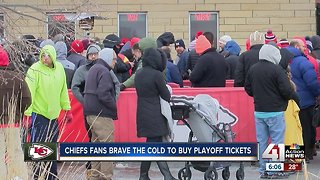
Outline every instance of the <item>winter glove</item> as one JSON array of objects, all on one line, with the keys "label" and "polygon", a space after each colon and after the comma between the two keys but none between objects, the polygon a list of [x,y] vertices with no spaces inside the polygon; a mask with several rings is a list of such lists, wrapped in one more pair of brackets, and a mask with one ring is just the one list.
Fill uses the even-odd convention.
[{"label": "winter glove", "polygon": [[70,123],[72,121],[73,117],[72,113],[69,109],[68,111],[66,111],[64,120],[65,120],[66,123]]},{"label": "winter glove", "polygon": [[127,88],[122,84],[120,86],[120,91],[122,91]]}]

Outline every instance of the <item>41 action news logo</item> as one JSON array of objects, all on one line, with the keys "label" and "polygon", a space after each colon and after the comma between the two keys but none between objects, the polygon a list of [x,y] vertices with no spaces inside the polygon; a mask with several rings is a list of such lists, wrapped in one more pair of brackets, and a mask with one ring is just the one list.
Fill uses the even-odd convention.
[{"label": "41 action news logo", "polygon": [[293,144],[289,146],[285,146],[284,144],[269,144],[266,150],[263,152],[262,157],[264,159],[270,159],[273,161],[278,161],[283,162],[287,159],[304,159],[305,157],[305,150],[304,146],[296,145],[298,144]]}]

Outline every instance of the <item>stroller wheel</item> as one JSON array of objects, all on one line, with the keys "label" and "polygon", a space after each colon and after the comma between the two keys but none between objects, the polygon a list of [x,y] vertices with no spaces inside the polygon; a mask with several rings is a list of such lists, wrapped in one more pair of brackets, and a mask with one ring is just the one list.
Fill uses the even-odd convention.
[{"label": "stroller wheel", "polygon": [[217,180],[218,178],[218,174],[216,169],[214,168],[209,168],[209,169],[205,171],[204,178],[206,180]]},{"label": "stroller wheel", "polygon": [[244,178],[244,170],[241,168],[239,168],[236,172],[236,179],[239,180],[243,180]]},{"label": "stroller wheel", "polygon": [[230,172],[229,167],[226,167],[224,170],[223,168],[222,175],[223,180],[228,180],[230,177]]},{"label": "stroller wheel", "polygon": [[189,168],[185,167],[181,169],[180,169],[178,173],[178,176],[179,180],[190,180],[192,175],[191,171],[189,167],[187,167]]}]

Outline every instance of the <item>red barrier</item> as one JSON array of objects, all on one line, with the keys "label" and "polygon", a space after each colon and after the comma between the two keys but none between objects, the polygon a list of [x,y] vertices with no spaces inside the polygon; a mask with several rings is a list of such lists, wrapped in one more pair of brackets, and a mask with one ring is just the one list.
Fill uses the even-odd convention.
[{"label": "red barrier", "polygon": [[[198,94],[208,94],[218,100],[220,104],[227,108],[239,118],[238,122],[233,126],[233,130],[236,134],[236,142],[254,142],[256,141],[253,111],[254,111],[253,101],[251,97],[248,96],[242,88],[173,88],[174,95],[181,95],[194,96]],[[114,121],[115,125],[115,142],[144,142],[145,138],[137,138],[136,131],[136,114],[137,98],[135,90],[132,87],[121,92],[118,102],[118,120]],[[84,125],[83,113],[81,105],[73,96],[71,92],[70,95],[72,106],[72,112],[75,119],[64,127],[60,127],[61,137],[59,142],[87,142],[88,140],[87,134]],[[318,127],[317,140],[320,140],[320,129]]]}]

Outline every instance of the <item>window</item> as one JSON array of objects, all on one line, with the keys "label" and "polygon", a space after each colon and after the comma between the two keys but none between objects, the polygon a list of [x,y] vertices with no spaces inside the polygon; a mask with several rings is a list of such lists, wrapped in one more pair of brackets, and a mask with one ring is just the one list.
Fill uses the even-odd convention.
[{"label": "window", "polygon": [[147,20],[146,13],[119,13],[118,16],[118,34],[121,39],[124,38],[129,38],[136,37],[141,38],[146,37],[147,33]]},{"label": "window", "polygon": [[70,35],[71,38],[74,37],[75,33],[75,13],[51,13],[53,14],[48,14],[48,38],[51,38],[58,34]]},{"label": "window", "polygon": [[4,37],[4,15],[2,14],[0,14],[0,37]]},{"label": "window", "polygon": [[200,31],[205,32],[211,32],[213,33],[215,37],[214,41],[217,45],[218,27],[218,13],[216,12],[190,12],[189,17],[189,38],[190,42],[195,39],[195,37],[196,33]]}]

